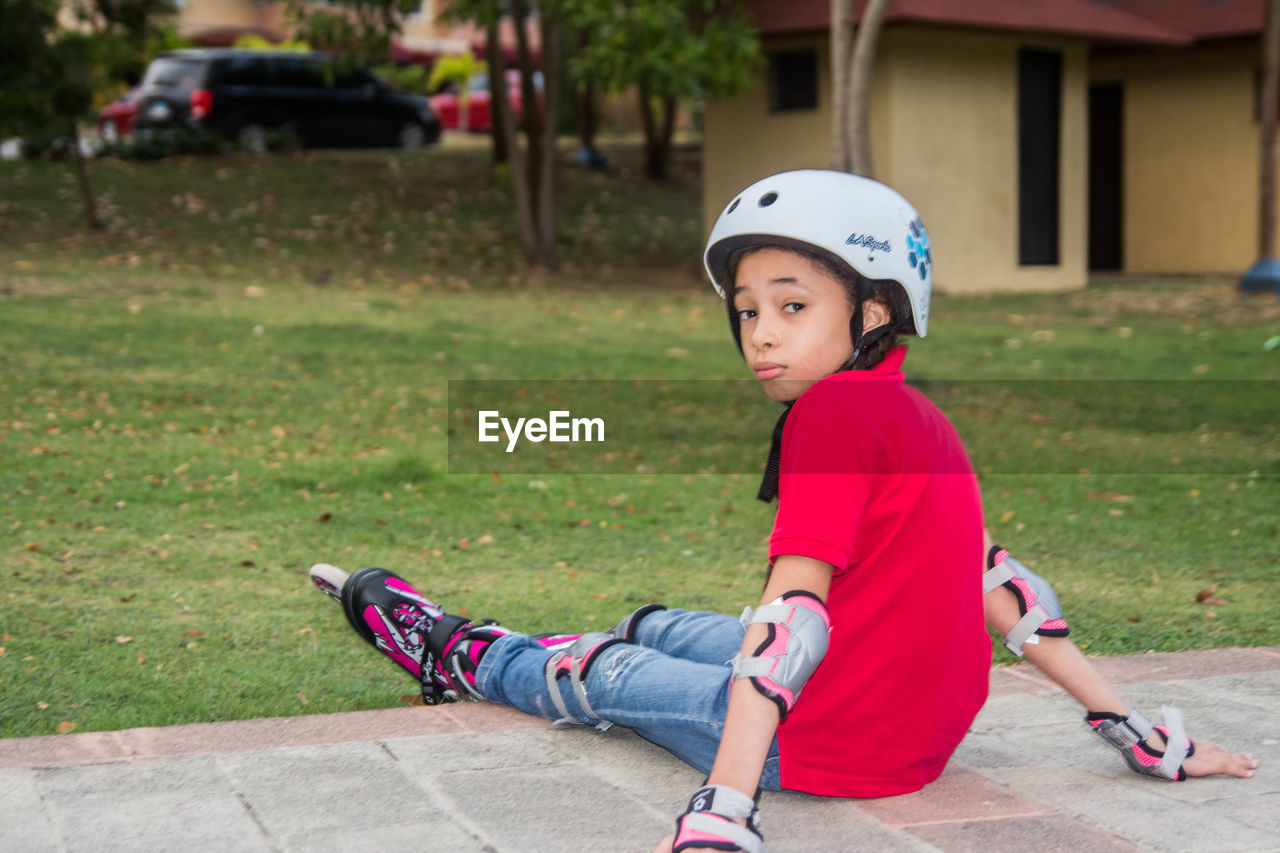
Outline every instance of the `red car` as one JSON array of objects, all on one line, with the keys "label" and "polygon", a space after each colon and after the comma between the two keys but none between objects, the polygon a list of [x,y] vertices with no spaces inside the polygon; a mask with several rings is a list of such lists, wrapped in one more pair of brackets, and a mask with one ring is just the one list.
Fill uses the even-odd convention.
[{"label": "red car", "polygon": [[[487,73],[481,73],[472,78],[469,84],[469,94],[467,108],[467,129],[472,132],[488,132],[492,129],[491,103]],[[452,130],[461,129],[458,94],[452,92],[444,92],[428,98],[431,107],[440,119],[442,128]],[[523,106],[519,70],[507,70],[505,74],[511,108],[517,119],[521,118]],[[540,98],[542,93],[542,79],[540,71],[535,78],[535,86]]]},{"label": "red car", "polygon": [[107,142],[115,142],[132,133],[134,119],[136,115],[141,91],[141,87],[135,87],[122,97],[102,108],[98,113],[97,122],[100,138]]}]

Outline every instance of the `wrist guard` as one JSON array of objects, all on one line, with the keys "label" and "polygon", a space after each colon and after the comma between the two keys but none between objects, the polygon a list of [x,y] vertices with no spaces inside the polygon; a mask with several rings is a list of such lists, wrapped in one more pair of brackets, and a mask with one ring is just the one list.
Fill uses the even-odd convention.
[{"label": "wrist guard", "polygon": [[[695,792],[686,811],[676,820],[676,834],[672,849],[674,853],[693,848],[705,848],[746,853],[764,853],[764,841],[757,827],[759,814],[755,800],[727,785],[708,785]],[[733,818],[746,818],[746,827],[736,822]]]}]

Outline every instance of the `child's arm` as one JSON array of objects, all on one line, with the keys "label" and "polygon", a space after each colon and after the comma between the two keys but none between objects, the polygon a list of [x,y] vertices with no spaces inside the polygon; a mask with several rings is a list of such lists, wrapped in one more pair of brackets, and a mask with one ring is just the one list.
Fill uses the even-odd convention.
[{"label": "child's arm", "polygon": [[[709,784],[726,784],[751,795],[758,786],[765,761],[779,722],[778,707],[761,693],[746,678],[733,681],[727,716],[719,750],[709,778]],[[777,558],[762,597],[762,604],[767,604],[787,592],[797,590],[809,592],[825,602],[831,580],[832,568],[829,564],[806,557],[786,555]],[[762,624],[752,624],[746,633],[740,654],[748,658],[765,639],[768,628]]]},{"label": "child's arm", "polygon": [[[1090,712],[1106,712],[1122,716],[1127,715],[1130,707],[1103,678],[1068,637],[1038,637],[1038,643],[1024,645],[1022,650],[1025,657]],[[1182,765],[1188,776],[1224,774],[1248,778],[1259,764],[1249,754],[1229,753],[1213,744],[1197,742],[1194,754],[1187,756]],[[987,626],[1002,635],[1006,634],[1021,617],[1018,601],[1012,592],[1000,586],[984,597]],[[1154,750],[1163,750],[1163,740],[1154,731],[1147,737],[1147,745]],[[989,552],[993,544],[989,532],[985,537],[984,552]]]},{"label": "child's arm", "polygon": [[[776,704],[757,690],[747,677],[732,682],[727,714],[719,749],[706,785],[726,785],[750,797],[758,790],[765,762],[779,723],[779,712]],[[831,581],[832,568],[829,564],[806,557],[785,555],[776,559],[762,597],[762,607],[786,593],[798,590],[808,592],[825,601]],[[766,638],[768,627],[762,623],[748,626],[741,650],[743,657],[750,657]],[[669,851],[674,837],[670,837],[658,845],[657,851]],[[687,847],[683,850],[709,849]],[[737,821],[745,826],[746,820]]]}]

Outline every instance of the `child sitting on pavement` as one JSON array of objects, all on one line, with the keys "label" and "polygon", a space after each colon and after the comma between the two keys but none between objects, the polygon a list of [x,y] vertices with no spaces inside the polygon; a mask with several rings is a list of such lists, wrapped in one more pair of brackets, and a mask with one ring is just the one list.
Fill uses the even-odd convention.
[{"label": "child sitting on pavement", "polygon": [[1138,772],[1174,779],[1206,773],[1251,775],[1252,759],[1187,741],[1175,713],[1168,729],[1152,727],[1104,684],[1069,640],[1049,586],[984,538],[978,483],[957,433],[938,409],[904,381],[898,334],[926,334],[933,262],[927,233],[911,204],[888,187],[844,172],[797,171],[769,177],[744,191],[721,213],[704,255],[713,283],[726,302],[735,341],[767,396],[788,406],[777,426],[760,498],[779,497],[761,606],[741,618],[646,605],[605,633],[534,637],[451,615],[390,571],[365,568],[351,575],[322,563],[310,572],[319,587],[339,600],[355,629],[421,681],[427,702],[467,697],[505,704],[561,722],[597,726],[624,725],[709,775],[658,850],[764,850],[756,819],[760,789],[801,791],[828,796],[877,797],[916,791],[939,775],[986,699],[990,661],[988,623],[1090,709],[1089,721]]}]

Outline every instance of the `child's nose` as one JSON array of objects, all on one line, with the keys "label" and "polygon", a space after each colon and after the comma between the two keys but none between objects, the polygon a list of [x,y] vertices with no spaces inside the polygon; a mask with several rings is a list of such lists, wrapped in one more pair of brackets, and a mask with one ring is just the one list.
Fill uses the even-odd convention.
[{"label": "child's nose", "polygon": [[777,332],[776,322],[771,318],[758,316],[752,330],[751,342],[757,349],[774,348],[778,345],[779,339]]}]

